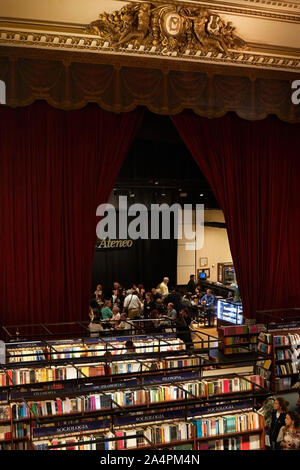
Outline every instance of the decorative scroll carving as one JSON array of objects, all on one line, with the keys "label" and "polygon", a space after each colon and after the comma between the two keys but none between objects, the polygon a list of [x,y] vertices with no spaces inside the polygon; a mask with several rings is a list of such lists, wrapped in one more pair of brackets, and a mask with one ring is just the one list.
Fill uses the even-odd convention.
[{"label": "decorative scroll carving", "polygon": [[131,45],[134,49],[147,50],[155,50],[162,53],[175,52],[177,56],[184,54],[187,50],[192,54],[200,50],[205,53],[209,51],[215,54],[220,53],[224,56],[231,56],[231,49],[245,49],[247,46],[244,40],[237,36],[236,29],[231,22],[226,22],[218,15],[204,8],[190,8],[168,4],[160,6],[156,6],[149,2],[139,3],[131,3],[112,13],[101,13],[98,20],[92,22],[86,29],[86,33],[99,36],[102,41],[108,43],[114,49],[120,49]]}]

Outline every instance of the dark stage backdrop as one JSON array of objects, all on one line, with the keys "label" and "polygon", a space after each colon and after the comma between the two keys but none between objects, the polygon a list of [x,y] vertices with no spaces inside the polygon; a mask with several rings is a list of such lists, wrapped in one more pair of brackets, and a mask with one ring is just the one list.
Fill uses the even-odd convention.
[{"label": "dark stage backdrop", "polygon": [[95,250],[92,273],[92,287],[94,291],[97,284],[100,283],[105,290],[112,287],[114,281],[120,282],[125,288],[129,288],[132,282],[144,284],[145,288],[150,289],[157,286],[166,275],[170,280],[169,286],[175,286],[177,279],[177,240],[134,240],[132,248],[118,248]]}]

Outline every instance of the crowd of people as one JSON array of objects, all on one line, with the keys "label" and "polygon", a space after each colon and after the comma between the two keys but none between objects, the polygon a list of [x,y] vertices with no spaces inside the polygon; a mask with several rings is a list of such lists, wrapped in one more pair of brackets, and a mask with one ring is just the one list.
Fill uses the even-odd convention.
[{"label": "crowd of people", "polygon": [[112,288],[105,291],[100,283],[91,295],[90,308],[90,331],[95,332],[110,329],[114,329],[119,332],[134,328],[144,332],[151,332],[174,331],[188,346],[192,344],[190,326],[191,321],[199,317],[201,311],[208,320],[208,325],[213,327],[216,300],[210,288],[204,293],[196,283],[192,274],[185,293],[174,288],[169,289],[169,280],[166,276],[161,283],[147,292],[142,284],[132,284],[130,288],[126,290],[119,282],[114,282]]},{"label": "crowd of people", "polygon": [[265,414],[266,428],[268,439],[267,445],[274,450],[300,450],[299,414],[295,411],[288,411],[289,403],[282,397],[275,397],[275,399],[268,400],[272,406]]}]

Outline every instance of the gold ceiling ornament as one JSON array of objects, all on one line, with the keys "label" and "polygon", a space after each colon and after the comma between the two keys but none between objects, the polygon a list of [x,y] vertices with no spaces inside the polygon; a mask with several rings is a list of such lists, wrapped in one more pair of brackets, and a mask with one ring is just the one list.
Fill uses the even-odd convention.
[{"label": "gold ceiling ornament", "polygon": [[224,21],[220,16],[204,8],[189,8],[176,5],[167,4],[156,6],[149,2],[139,3],[131,3],[112,13],[101,13],[98,20],[92,22],[86,29],[86,33],[99,36],[102,41],[108,43],[111,48],[116,49],[125,48],[131,45],[135,49],[151,50],[152,48],[163,53],[173,53],[182,54],[188,51],[192,54],[198,51],[205,53],[210,51],[214,54],[221,53],[225,56],[229,56],[232,49],[247,49],[245,41],[238,37],[232,23]]}]

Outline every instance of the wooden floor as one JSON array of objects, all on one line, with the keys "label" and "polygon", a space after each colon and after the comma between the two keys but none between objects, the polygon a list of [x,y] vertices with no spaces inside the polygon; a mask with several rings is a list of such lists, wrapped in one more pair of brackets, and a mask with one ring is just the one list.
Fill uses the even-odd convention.
[{"label": "wooden floor", "polygon": [[[218,347],[218,342],[216,341],[212,341],[215,337],[217,340],[218,336],[216,327],[212,328],[204,327],[200,325],[193,324],[192,333],[192,338],[196,349],[197,348],[214,348]],[[208,336],[209,334],[210,338]],[[210,342],[207,341],[209,340]]]}]

